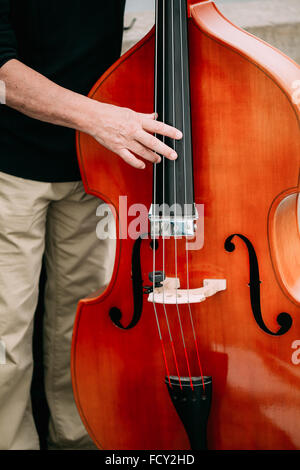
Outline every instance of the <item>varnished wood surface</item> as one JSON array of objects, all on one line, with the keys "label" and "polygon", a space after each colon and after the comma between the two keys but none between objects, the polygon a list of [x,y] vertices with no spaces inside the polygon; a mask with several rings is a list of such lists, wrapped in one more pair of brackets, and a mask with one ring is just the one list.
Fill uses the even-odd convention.
[{"label": "varnished wood surface", "polygon": [[[192,7],[189,26],[192,121],[196,202],[205,205],[205,241],[202,250],[189,252],[190,288],[200,287],[204,278],[227,278],[228,289],[192,308],[195,322],[204,374],[213,376],[213,399],[208,432],[209,449],[300,449],[300,365],[292,363],[293,343],[300,338],[300,319],[299,298],[289,286],[298,282],[300,275],[295,261],[292,275],[282,259],[286,244],[296,243],[292,256],[299,257],[295,205],[286,204],[283,218],[279,216],[281,195],[298,194],[300,142],[299,135],[299,110],[292,100],[292,82],[300,78],[299,67],[273,48],[232,25],[221,16],[210,1]],[[189,449],[189,444],[185,432],[173,408],[164,383],[165,372],[152,305],[145,300],[142,318],[138,325],[130,331],[122,331],[113,325],[108,315],[110,308],[116,306],[122,310],[124,324],[128,324],[132,316],[131,256],[134,240],[118,240],[114,273],[110,284],[102,296],[82,300],[79,304],[73,338],[72,373],[76,400],[83,422],[100,449]],[[78,150],[84,184],[87,191],[112,203],[118,215],[118,195],[128,195],[128,204],[141,203],[151,207],[152,169],[149,164],[143,172],[130,168],[117,157],[97,144],[90,136],[78,134]],[[152,31],[140,44],[130,51],[101,78],[91,92],[92,98],[148,112],[153,112],[153,89],[154,36]],[[277,317],[280,312],[288,312],[294,321],[291,329],[280,338],[261,331],[253,316],[249,296],[249,261],[245,244],[235,239],[236,250],[232,253],[225,252],[224,243],[228,236],[235,233],[245,235],[255,247],[260,269],[262,317],[267,327],[274,332],[278,331]],[[175,306],[167,306],[182,375],[187,375]],[[144,283],[152,270],[152,252],[147,241],[143,241],[141,254]],[[162,306],[158,310],[171,373],[175,373]],[[183,242],[178,242],[178,271],[184,288],[186,276],[186,258]],[[166,275],[174,276],[174,240],[166,243]],[[190,345],[192,339],[187,306],[181,309],[184,330]],[[193,374],[199,375],[194,348],[189,347],[188,352]],[[156,270],[161,268],[162,248],[161,242],[157,255]]]}]

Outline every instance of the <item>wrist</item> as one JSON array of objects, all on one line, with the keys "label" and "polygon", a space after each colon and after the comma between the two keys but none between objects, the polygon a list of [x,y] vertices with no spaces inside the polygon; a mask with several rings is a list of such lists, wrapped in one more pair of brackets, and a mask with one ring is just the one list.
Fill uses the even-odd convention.
[{"label": "wrist", "polygon": [[90,98],[86,98],[80,110],[78,123],[77,130],[84,132],[94,137],[95,137],[98,128],[104,116],[105,112],[106,105]]}]

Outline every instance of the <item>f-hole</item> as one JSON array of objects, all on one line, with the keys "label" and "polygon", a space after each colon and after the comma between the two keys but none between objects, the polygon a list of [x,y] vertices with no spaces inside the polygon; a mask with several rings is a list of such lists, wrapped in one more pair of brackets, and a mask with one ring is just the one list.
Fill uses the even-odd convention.
[{"label": "f-hole", "polygon": [[293,321],[290,315],[284,311],[277,316],[277,321],[279,328],[277,332],[274,332],[269,329],[264,322],[261,311],[260,292],[260,285],[261,283],[259,273],[259,266],[255,250],[252,244],[248,238],[240,234],[233,234],[226,239],[225,244],[225,248],[227,252],[232,252],[235,250],[235,246],[232,241],[234,237],[239,237],[245,244],[248,250],[249,258],[250,279],[249,283],[250,291],[250,299],[252,311],[255,319],[260,328],[267,334],[275,336],[282,336],[290,330]]},{"label": "f-hole", "polygon": [[[121,321],[122,319],[122,314],[121,310],[117,307],[112,307],[109,312],[109,315],[113,323],[119,328],[124,330],[128,330],[134,328],[138,323],[141,317],[143,309],[143,283],[141,265],[141,245],[144,237],[140,236],[134,244],[132,254],[132,283],[133,305],[133,313],[131,322],[126,326],[123,325]],[[151,249],[153,249],[153,241],[151,241],[150,244]],[[155,250],[158,246],[157,240],[155,243]]]}]

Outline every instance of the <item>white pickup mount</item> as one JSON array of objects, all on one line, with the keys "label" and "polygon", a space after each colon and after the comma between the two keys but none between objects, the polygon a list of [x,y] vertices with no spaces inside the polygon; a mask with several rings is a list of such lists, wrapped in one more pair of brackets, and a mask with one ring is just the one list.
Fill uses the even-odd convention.
[{"label": "white pickup mount", "polygon": [[219,292],[226,290],[226,279],[203,279],[203,287],[192,289],[180,289],[180,280],[177,278],[166,278],[162,283],[162,287],[157,287],[149,294],[148,299],[149,302],[160,304],[193,304],[202,302]]}]

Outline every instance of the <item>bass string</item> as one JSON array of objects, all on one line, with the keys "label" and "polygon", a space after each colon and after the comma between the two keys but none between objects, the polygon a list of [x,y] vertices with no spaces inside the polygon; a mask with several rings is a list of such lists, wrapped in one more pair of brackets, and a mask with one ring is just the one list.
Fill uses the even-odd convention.
[{"label": "bass string", "polygon": [[[174,11],[173,2],[171,2],[172,32],[172,90],[173,112],[173,125],[176,126],[175,99],[175,46]],[[189,299],[189,264],[187,244],[188,242],[186,236],[186,253],[188,304],[189,314],[197,355],[198,362],[204,389],[204,383],[201,363],[200,359],[191,307]],[[155,111],[156,117],[158,107],[157,103],[158,99],[158,47],[159,27],[158,29],[159,10],[158,6],[159,0],[156,0],[156,41],[155,84]],[[183,64],[183,40],[182,23],[183,19],[181,1],[180,4],[180,37],[181,63],[182,77],[181,75],[182,87],[181,91],[182,95],[183,131],[185,128],[185,110],[184,87]],[[165,9],[166,0],[163,0],[163,18],[162,22],[163,52],[163,101],[162,121],[165,122],[165,43],[166,32]],[[163,307],[175,365],[179,381],[180,387],[182,387],[176,354],[165,301],[165,289],[163,284]],[[177,290],[176,293],[176,309],[185,356],[191,387],[193,390],[193,386],[185,339],[178,300]],[[161,342],[166,369],[170,386],[171,387],[169,369],[166,356],[155,300],[155,295],[153,295],[153,304],[159,336]],[[176,227],[177,216],[176,161],[174,161],[174,196],[175,214],[174,221]],[[178,274],[178,249],[176,236],[174,236],[175,277],[177,280]],[[165,157],[163,157],[163,221],[165,218]],[[184,179],[185,207],[187,202],[186,191],[186,153],[184,144],[183,148],[184,168]],[[154,274],[156,270],[156,226],[154,223],[153,270]],[[154,170],[154,215],[156,215],[156,203],[157,167],[155,163]],[[163,243],[163,272],[165,272],[165,234],[163,229],[162,237]],[[155,292],[155,273],[153,278],[153,293]],[[176,141],[174,138],[173,145],[176,151]],[[165,136],[162,141],[165,142]]]},{"label": "bass string", "polygon": [[[170,374],[166,354],[159,320],[156,306],[155,297],[155,282],[156,260],[156,225],[154,221],[153,248],[153,283],[152,287],[153,293],[153,303],[154,313],[156,321],[159,337],[162,349],[163,356],[170,387],[172,387],[170,379]],[[159,10],[158,7],[159,0],[156,0],[156,22],[155,59],[155,115],[157,119],[157,112],[158,108],[157,104],[158,98],[158,25]],[[157,165],[158,164],[154,163],[153,182],[154,201],[153,202],[153,214],[155,220],[156,212],[156,192],[157,170]]]},{"label": "bass string", "polygon": [[[155,64],[155,113],[157,117],[158,103],[158,49],[159,27],[158,28],[159,20],[159,0],[156,0],[156,48],[155,55],[156,59]],[[153,294],[153,305],[156,322],[162,349],[163,356],[167,373],[169,385],[172,388],[167,358],[160,326],[157,309],[155,301],[155,275],[154,273],[152,286]],[[170,340],[172,352],[178,377],[180,386],[182,388],[177,358],[170,326],[166,305],[164,299],[165,292],[163,287],[163,307]],[[163,0],[163,21],[162,25],[163,45],[163,112],[162,121],[165,122],[165,45],[165,0]],[[154,197],[153,206],[154,216],[156,216],[156,196],[157,174],[157,165],[154,163],[154,184],[153,182]],[[153,253],[153,274],[156,270],[156,226],[154,222],[154,231],[153,236],[154,240]],[[163,219],[165,215],[165,157],[163,157]],[[163,232],[163,270],[165,273],[165,240],[164,229]],[[163,142],[165,142],[165,137],[163,137]]]},{"label": "bass string", "polygon": [[[163,49],[162,74],[163,72],[162,84],[163,82],[162,113],[162,121],[165,122],[166,120],[165,107],[165,100],[166,68],[165,50],[166,46],[166,0],[163,0],[162,30]],[[165,288],[163,283],[162,293],[163,291],[163,309],[168,331],[171,347],[172,353],[180,387],[182,390],[182,385],[180,375],[177,357],[175,349],[169,320],[165,300]],[[165,157],[163,157],[162,166],[163,164],[163,222],[165,219]],[[163,272],[166,273],[165,254],[165,239],[164,226],[163,228],[162,234],[163,254]],[[163,143],[165,143],[165,136],[163,136]]]},{"label": "bass string", "polygon": [[[172,97],[173,101],[172,105],[173,113],[173,126],[176,127],[175,99],[175,76],[176,78],[175,69],[175,45],[174,12],[174,4],[171,0],[172,36],[171,34],[172,40]],[[185,357],[191,388],[194,389],[191,374],[190,364],[189,361],[184,333],[179,305],[178,302],[178,294],[176,288],[176,308],[178,320],[180,328],[180,332],[184,350]],[[177,166],[175,160],[173,164],[174,174],[174,203],[175,209],[174,224],[175,229],[177,224],[177,197],[176,176],[176,172]],[[175,230],[174,237],[175,279],[179,278],[178,277],[178,250],[177,243],[176,230]],[[176,150],[176,141],[175,138],[173,142],[174,150]],[[180,22],[182,25],[182,15],[180,15]],[[185,188],[186,186],[186,174],[185,176]],[[181,41],[181,48],[183,47],[182,40]],[[183,62],[180,67],[183,69]],[[183,116],[184,114],[184,108],[183,110]],[[184,157],[185,160],[185,154]]]},{"label": "bass string", "polygon": [[[186,256],[186,278],[187,286],[188,308],[190,321],[192,329],[192,332],[196,350],[198,364],[202,381],[203,388],[205,391],[205,386],[204,381],[202,364],[201,363],[198,345],[194,323],[189,293],[190,289],[190,284],[189,261],[188,238],[186,235],[186,242],[185,246]],[[183,128],[185,131],[185,108],[184,83],[184,70],[183,63],[184,65],[183,54],[183,22],[182,3],[180,0],[180,38],[181,60],[181,72],[182,90],[181,88],[182,96],[183,124]],[[184,164],[184,179],[185,207],[187,207],[187,193],[186,189],[187,185],[186,178],[187,178],[186,163],[186,149],[185,144],[183,148]]]}]

